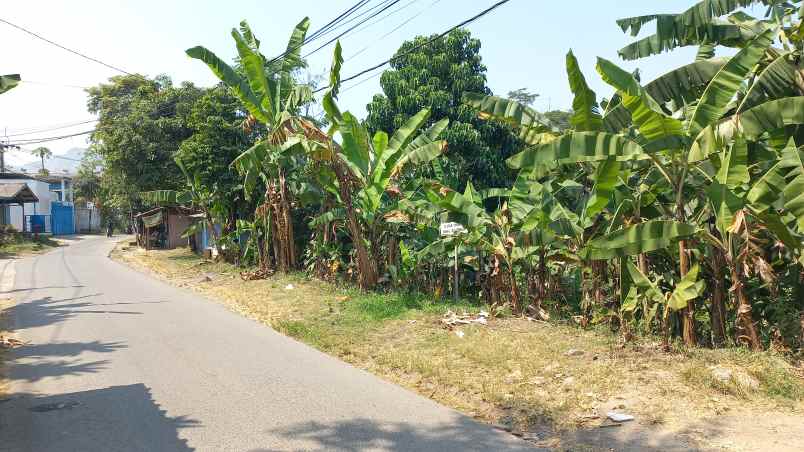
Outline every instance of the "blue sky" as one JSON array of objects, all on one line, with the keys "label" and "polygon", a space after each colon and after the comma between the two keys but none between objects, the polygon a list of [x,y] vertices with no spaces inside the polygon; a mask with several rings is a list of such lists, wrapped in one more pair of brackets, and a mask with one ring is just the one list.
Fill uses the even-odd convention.
[{"label": "blue sky", "polygon": [[[176,81],[189,80],[204,87],[216,81],[204,65],[185,56],[184,50],[201,43],[229,61],[236,54],[229,30],[245,17],[262,42],[263,54],[273,55],[282,51],[292,27],[305,15],[311,18],[313,31],[353,4],[355,0],[236,1],[188,0],[123,0],[47,1],[28,0],[5,5],[0,17],[37,32],[50,39],[131,72],[137,72],[152,76],[165,72]],[[522,86],[541,95],[535,104],[538,109],[571,107],[571,98],[564,71],[564,56],[571,47],[598,97],[609,97],[612,91],[600,81],[594,69],[597,55],[619,62],[616,51],[633,39],[622,33],[615,22],[616,18],[660,12],[679,12],[691,6],[693,0],[624,0],[565,2],[541,0],[513,0],[468,27],[482,43],[481,55],[488,70],[488,84],[497,95]],[[0,133],[14,134],[93,118],[86,110],[86,97],[81,89],[62,85],[85,86],[98,84],[116,73],[112,70],[80,58],[0,23],[0,40],[3,44],[0,73],[18,72],[29,82],[0,97]],[[376,25],[345,38],[342,42],[346,58],[368,45],[368,49],[346,63],[342,73],[347,76],[388,58],[406,38],[440,32],[490,6],[494,0],[402,0],[393,9],[405,7]],[[637,62],[620,62],[626,69],[640,68],[646,81],[694,58],[694,49],[683,49]],[[343,94],[341,105],[362,117],[372,96],[380,90],[378,76]],[[323,75],[329,66],[332,50],[331,46],[309,57],[310,72]],[[57,154],[75,146],[86,146],[83,136],[48,144]],[[91,129],[91,123],[39,134],[46,137]],[[378,39],[400,23],[421,12],[418,17],[384,39]],[[26,155],[9,156],[12,162],[29,159]],[[40,136],[35,134],[17,136],[22,139]]]}]

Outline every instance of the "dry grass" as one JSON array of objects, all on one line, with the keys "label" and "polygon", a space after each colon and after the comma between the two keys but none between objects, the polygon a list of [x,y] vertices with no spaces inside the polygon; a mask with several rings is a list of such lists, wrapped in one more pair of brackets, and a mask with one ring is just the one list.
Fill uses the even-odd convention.
[{"label": "dry grass", "polygon": [[[681,350],[671,354],[660,352],[657,343],[647,341],[624,345],[606,330],[583,330],[573,325],[527,321],[513,318],[491,320],[488,326],[462,327],[463,337],[441,327],[438,321],[446,310],[480,310],[478,306],[436,303],[426,299],[401,295],[367,295],[321,282],[306,280],[302,275],[276,276],[266,280],[244,282],[229,264],[205,263],[185,250],[143,252],[139,250],[118,248],[113,257],[135,266],[145,268],[178,285],[190,287],[276,329],[353,364],[484,421],[506,425],[515,430],[552,431],[599,424],[607,411],[617,409],[636,415],[641,424],[662,424],[667,429],[725,413],[773,412],[787,415],[801,413],[804,388],[801,372],[774,353],[753,353],[743,350]],[[739,386],[737,381],[723,383],[712,378],[709,366],[720,365],[754,377],[760,386],[752,391]],[[213,281],[198,282],[205,272]],[[581,350],[583,354],[569,355],[570,349]],[[284,288],[293,283],[292,291]]]},{"label": "dry grass", "polygon": [[[8,320],[6,317],[7,309],[14,305],[14,301],[9,298],[0,297],[0,338],[5,337],[14,337],[13,333],[8,329]],[[9,382],[7,381],[6,374],[6,370],[4,364],[6,351],[4,347],[0,344],[0,400],[3,400],[8,391]]]}]

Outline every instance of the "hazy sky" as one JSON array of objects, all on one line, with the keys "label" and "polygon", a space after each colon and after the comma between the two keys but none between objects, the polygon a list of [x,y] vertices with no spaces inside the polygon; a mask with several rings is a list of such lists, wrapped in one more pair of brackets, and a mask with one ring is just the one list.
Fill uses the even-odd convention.
[{"label": "hazy sky", "polygon": [[[45,1],[29,0],[4,4],[0,17],[36,32],[49,39],[126,70],[152,76],[165,72],[176,82],[188,80],[205,87],[216,82],[205,65],[186,56],[183,50],[201,43],[229,61],[236,52],[229,31],[245,18],[262,42],[263,53],[270,56],[282,51],[292,28],[305,14],[312,20],[311,30],[318,28],[355,3],[355,0],[236,1],[186,0],[119,0]],[[540,0],[513,0],[468,27],[482,43],[481,55],[488,70],[488,84],[497,95],[522,86],[541,95],[535,104],[538,109],[570,108],[571,98],[564,70],[564,56],[571,47],[582,64],[586,77],[599,96],[609,97],[612,91],[600,81],[594,69],[596,55],[618,61],[616,50],[632,40],[615,25],[616,18],[660,12],[679,12],[690,6],[693,0],[623,0],[568,2]],[[12,135],[10,139],[64,135],[92,129],[92,123],[35,134],[16,135],[94,118],[86,110],[86,95],[80,87],[97,84],[116,74],[112,69],[82,59],[0,22],[0,74],[19,73],[26,82],[0,97],[0,135]],[[341,40],[346,58],[369,46],[343,66],[344,77],[389,58],[403,40],[422,34],[439,33],[493,4],[494,0],[403,0],[385,13],[400,9],[385,20]],[[693,48],[638,61],[645,81],[694,58]],[[341,105],[362,117],[372,96],[381,90],[377,76],[342,95]],[[323,74],[329,66],[332,49],[331,45],[309,57],[311,73]],[[47,143],[57,155],[72,147],[86,147],[85,136]],[[17,150],[7,157],[12,164],[32,159]],[[385,38],[379,38],[421,11],[420,15]],[[638,64],[621,62],[622,66],[633,70]],[[326,41],[322,39],[304,50],[309,51]]]}]

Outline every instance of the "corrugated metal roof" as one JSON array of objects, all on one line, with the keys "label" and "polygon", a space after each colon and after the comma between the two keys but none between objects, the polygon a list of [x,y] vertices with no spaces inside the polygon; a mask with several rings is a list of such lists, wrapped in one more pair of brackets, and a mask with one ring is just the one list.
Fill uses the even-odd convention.
[{"label": "corrugated metal roof", "polygon": [[34,193],[25,183],[0,183],[0,203],[6,204],[11,203],[30,203],[40,201]]}]

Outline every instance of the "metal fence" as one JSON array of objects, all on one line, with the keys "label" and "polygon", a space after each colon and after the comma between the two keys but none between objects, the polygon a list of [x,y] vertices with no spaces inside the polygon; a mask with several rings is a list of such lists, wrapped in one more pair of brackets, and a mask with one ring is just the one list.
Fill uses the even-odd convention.
[{"label": "metal fence", "polygon": [[52,233],[51,216],[49,215],[25,215],[23,219],[23,232],[28,233],[47,234]]}]

